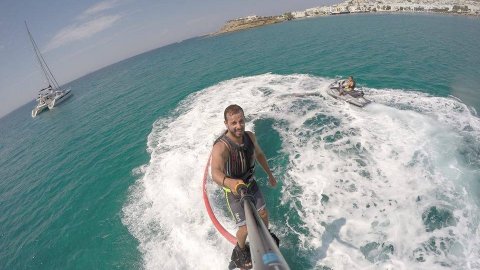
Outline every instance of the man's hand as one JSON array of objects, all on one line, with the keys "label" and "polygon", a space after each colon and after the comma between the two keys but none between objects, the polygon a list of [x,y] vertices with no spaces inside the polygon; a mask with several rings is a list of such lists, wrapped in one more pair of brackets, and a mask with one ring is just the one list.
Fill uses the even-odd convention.
[{"label": "man's hand", "polygon": [[277,181],[275,177],[273,175],[269,175],[269,182],[272,187],[275,187],[277,185]]},{"label": "man's hand", "polygon": [[233,193],[235,196],[240,195],[237,192],[237,186],[240,185],[245,185],[244,181],[240,179],[229,179],[227,186]]}]

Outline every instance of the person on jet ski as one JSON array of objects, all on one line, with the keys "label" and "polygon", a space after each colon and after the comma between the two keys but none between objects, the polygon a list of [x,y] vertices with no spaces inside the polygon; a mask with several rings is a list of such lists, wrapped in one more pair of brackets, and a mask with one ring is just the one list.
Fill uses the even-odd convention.
[{"label": "person on jet ski", "polygon": [[341,84],[341,87],[339,95],[343,95],[348,94],[354,97],[363,97],[364,94],[363,91],[356,91],[355,88],[356,83],[352,76],[349,76],[348,79]]},{"label": "person on jet ski", "polygon": [[343,87],[346,91],[350,91],[354,90],[356,84],[352,76],[349,76],[347,80],[343,83]]}]

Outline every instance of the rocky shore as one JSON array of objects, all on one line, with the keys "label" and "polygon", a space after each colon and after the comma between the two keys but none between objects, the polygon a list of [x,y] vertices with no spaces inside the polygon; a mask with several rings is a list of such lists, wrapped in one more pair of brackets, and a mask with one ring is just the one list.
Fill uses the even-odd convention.
[{"label": "rocky shore", "polygon": [[218,32],[213,34],[216,35],[231,32],[238,31],[251,28],[277,23],[285,21],[285,16],[281,15],[282,16],[271,16],[267,17],[253,16],[246,17],[244,18],[240,18],[228,21],[225,24]]}]

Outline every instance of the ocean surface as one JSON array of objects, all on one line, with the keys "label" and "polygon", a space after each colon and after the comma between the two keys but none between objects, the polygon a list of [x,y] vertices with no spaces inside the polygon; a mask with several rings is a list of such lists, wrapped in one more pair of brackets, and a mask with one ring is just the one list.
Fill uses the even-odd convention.
[{"label": "ocean surface", "polygon": [[[480,269],[480,118],[480,19],[460,16],[391,14],[335,16],[293,21],[219,36],[195,38],[154,50],[117,63],[69,83],[74,94],[68,101],[34,119],[30,117],[33,101],[0,119],[0,269],[227,269],[233,246],[216,231],[206,212],[202,198],[202,177],[214,140],[223,130],[223,109],[234,102],[244,108],[248,122],[247,129],[255,132],[280,184],[274,189],[268,186],[264,173],[258,168],[257,176],[267,201],[272,230],[281,238],[281,250],[292,269]],[[361,109],[329,97],[325,91],[336,78],[352,75],[373,103]],[[207,188],[216,216],[229,231],[235,231],[218,187],[210,181]]]}]

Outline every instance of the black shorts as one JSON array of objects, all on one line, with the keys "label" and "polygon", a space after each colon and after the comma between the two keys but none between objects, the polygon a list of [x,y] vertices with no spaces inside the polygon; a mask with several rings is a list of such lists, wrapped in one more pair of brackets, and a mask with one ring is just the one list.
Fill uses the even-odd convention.
[{"label": "black shorts", "polygon": [[[233,192],[224,188],[225,196],[227,201],[227,205],[231,213],[235,220],[238,227],[246,225],[245,212],[240,200],[241,199],[239,195],[234,195]],[[247,184],[248,189],[247,193],[253,196],[253,203],[257,210],[260,211],[264,209],[266,205],[263,195],[258,186],[255,180],[251,180],[249,184]]]}]

